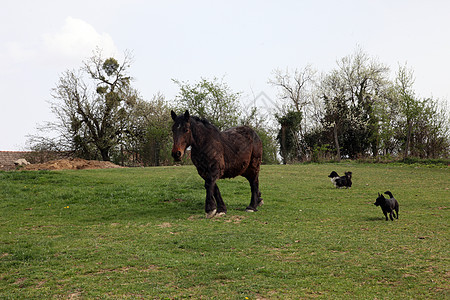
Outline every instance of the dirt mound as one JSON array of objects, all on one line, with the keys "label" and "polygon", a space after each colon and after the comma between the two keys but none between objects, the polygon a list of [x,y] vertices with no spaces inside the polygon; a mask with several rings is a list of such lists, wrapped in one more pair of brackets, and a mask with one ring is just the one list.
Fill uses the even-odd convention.
[{"label": "dirt mound", "polygon": [[86,160],[78,158],[71,158],[69,159],[62,159],[50,161],[45,163],[33,164],[25,166],[22,170],[66,170],[95,169],[121,168],[121,167],[110,162],[104,161]]}]

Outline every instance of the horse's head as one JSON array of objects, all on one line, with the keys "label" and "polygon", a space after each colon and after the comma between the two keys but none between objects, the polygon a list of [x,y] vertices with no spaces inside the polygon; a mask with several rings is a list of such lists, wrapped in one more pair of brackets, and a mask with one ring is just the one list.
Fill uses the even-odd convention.
[{"label": "horse's head", "polygon": [[189,113],[186,109],[186,111],[183,115],[177,116],[175,112],[171,110],[171,115],[174,122],[172,128],[174,144],[173,143],[172,154],[173,158],[177,161],[180,161],[185,152],[186,148],[191,145],[192,139],[192,134],[190,124],[190,118]]}]

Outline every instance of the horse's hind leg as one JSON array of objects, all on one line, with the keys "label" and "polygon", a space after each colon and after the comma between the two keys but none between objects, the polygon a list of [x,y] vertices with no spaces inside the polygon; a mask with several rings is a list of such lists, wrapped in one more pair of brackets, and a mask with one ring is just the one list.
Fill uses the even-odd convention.
[{"label": "horse's hind leg", "polygon": [[226,214],[227,211],[226,206],[223,200],[219,189],[217,185],[218,184],[215,184],[214,191],[214,197],[216,201],[217,205],[217,215],[222,215]]},{"label": "horse's hind leg", "polygon": [[263,198],[261,198],[261,193],[259,190],[258,193],[257,206],[262,206],[264,203]]},{"label": "horse's hind leg", "polygon": [[250,212],[257,211],[257,207],[263,205],[263,200],[261,197],[261,193],[259,190],[259,173],[261,161],[262,153],[262,144],[259,138],[255,132],[255,141],[251,159],[249,166],[243,176],[249,181],[251,189],[251,201],[249,205],[246,210]]}]

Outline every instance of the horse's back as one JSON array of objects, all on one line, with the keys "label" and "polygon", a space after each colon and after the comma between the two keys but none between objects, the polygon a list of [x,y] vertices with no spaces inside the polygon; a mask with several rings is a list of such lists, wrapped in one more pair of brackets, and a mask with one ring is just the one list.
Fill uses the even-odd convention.
[{"label": "horse's back", "polygon": [[255,131],[249,127],[245,126],[240,126],[238,127],[234,127],[229,129],[222,132],[222,136],[224,137],[224,142],[227,144],[228,148],[232,148],[236,152],[241,152],[249,150],[252,150],[252,152],[262,152],[262,143],[259,137]]},{"label": "horse's back", "polygon": [[238,176],[247,173],[258,173],[262,157],[262,143],[259,137],[255,131],[249,127],[245,126],[231,128],[222,132],[224,143],[224,158],[226,167],[224,175],[225,178]]}]

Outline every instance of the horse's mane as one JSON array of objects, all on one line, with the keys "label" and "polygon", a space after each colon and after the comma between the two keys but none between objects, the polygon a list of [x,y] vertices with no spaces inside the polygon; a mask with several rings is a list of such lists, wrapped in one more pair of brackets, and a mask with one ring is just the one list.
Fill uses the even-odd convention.
[{"label": "horse's mane", "polygon": [[221,131],[218,128],[209,121],[207,119],[198,117],[196,116],[191,116],[191,118],[198,122],[202,123],[206,128],[211,129],[218,131]]}]

